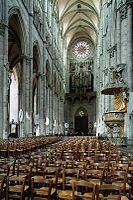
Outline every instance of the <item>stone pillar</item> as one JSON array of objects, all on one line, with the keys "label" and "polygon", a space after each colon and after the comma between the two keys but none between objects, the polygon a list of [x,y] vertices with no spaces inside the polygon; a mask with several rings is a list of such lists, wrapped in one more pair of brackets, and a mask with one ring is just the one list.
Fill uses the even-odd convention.
[{"label": "stone pillar", "polygon": [[46,119],[48,116],[48,88],[46,84],[46,94],[45,99],[46,97],[45,102],[46,106],[45,107],[45,115],[46,113],[45,118],[45,134],[47,134],[47,128]]},{"label": "stone pillar", "polygon": [[60,97],[59,95],[58,104],[58,132],[60,135],[60,129],[61,115],[61,102]]},{"label": "stone pillar", "polygon": [[9,120],[8,103],[8,96],[9,88],[8,77],[9,73],[8,54],[8,1],[6,0],[0,0],[0,38],[0,94],[1,92],[0,99],[0,138],[7,138],[7,133],[9,133]]},{"label": "stone pillar", "polygon": [[52,92],[52,88],[50,88],[50,102],[49,111],[50,115],[49,113],[50,122],[49,126],[50,134],[53,134],[52,130],[53,132],[52,128],[53,130],[53,99]]},{"label": "stone pillar", "polygon": [[20,106],[24,113],[24,119],[22,124],[21,125],[21,130],[20,137],[31,136],[32,132],[32,120],[31,105],[32,107],[31,94],[32,83],[31,76],[31,64],[32,59],[30,57],[26,56],[22,56],[22,75],[23,73],[22,80],[22,93],[21,100],[22,98],[21,104]]},{"label": "stone pillar", "polygon": [[53,135],[55,135],[56,131],[57,118],[56,117],[56,97],[54,89],[53,92],[53,123],[54,121],[53,128]]},{"label": "stone pillar", "polygon": [[[43,107],[44,111],[43,115],[44,121],[43,119],[44,126],[44,130],[43,135],[47,134],[46,133],[46,112],[47,106],[46,102],[47,104],[46,97],[47,99],[47,94],[46,81],[46,76],[44,76],[43,90]],[[43,61],[44,61],[44,60],[43,59]]]},{"label": "stone pillar", "polygon": [[[49,87],[47,87],[46,90],[46,116],[49,120],[49,104],[50,106],[49,102],[50,104],[49,98],[50,100],[49,95]],[[46,134],[49,134],[49,124],[46,124]]]},{"label": "stone pillar", "polygon": [[127,59],[128,67],[129,87],[131,92],[133,92],[133,63],[132,59],[133,55],[133,38],[132,40],[133,34],[133,15],[132,11],[133,13],[133,1],[128,1],[131,2],[132,2],[132,4],[129,3],[127,9],[128,9],[127,12],[128,24],[127,22],[128,27],[126,28],[128,28],[127,33],[127,42],[128,46],[127,51]]},{"label": "stone pillar", "polygon": [[47,133],[49,134],[50,130],[50,104],[51,100],[50,91],[50,87],[48,87],[48,116],[49,120],[48,131]]},{"label": "stone pillar", "polygon": [[38,85],[38,89],[39,87],[38,92],[39,93],[38,96],[39,106],[38,104],[39,107],[39,133],[40,135],[44,135],[44,91],[43,93],[44,87],[44,78],[43,73],[39,78]]},{"label": "stone pillar", "polygon": [[21,77],[20,94],[20,109],[24,110],[23,111],[23,121],[24,122],[20,123],[20,137],[28,137],[32,135],[32,95],[32,87],[33,69],[33,51],[32,38],[33,32],[32,34],[33,18],[33,0],[31,0],[30,3],[30,5],[28,5],[30,14],[29,12],[28,29],[28,39],[26,47],[26,49],[23,49],[23,53],[21,56],[22,69],[21,73]]},{"label": "stone pillar", "polygon": [[120,13],[118,9],[117,14],[117,59],[116,57],[117,61],[117,65],[121,64],[121,26]]},{"label": "stone pillar", "polygon": [[[29,134],[33,134],[32,119],[32,115],[33,107],[32,109],[33,103],[32,105],[33,97],[33,84],[32,86],[33,80],[33,59],[30,59],[29,62],[29,87],[28,86],[29,94],[29,107],[30,119],[31,119],[29,123],[30,127],[27,129],[30,131]],[[33,0],[30,0],[29,6],[30,8],[29,23],[29,50],[28,48],[29,53],[29,57],[32,58],[33,58],[33,31],[32,33],[33,27]],[[27,100],[28,102],[28,99]]]},{"label": "stone pillar", "polygon": [[57,108],[56,112],[58,113],[57,116],[58,121],[57,126],[57,132],[59,135],[59,130],[60,116],[60,97],[58,95],[57,102]]},{"label": "stone pillar", "polygon": [[58,121],[59,123],[58,114],[58,108],[59,110],[58,103],[58,95],[56,95],[55,100],[55,106],[56,104],[55,110],[56,120],[56,124],[55,133],[58,134]]},{"label": "stone pillar", "polygon": [[127,31],[127,42],[128,46],[127,51],[127,61],[128,69],[127,67],[128,71],[128,81],[130,94],[129,97],[129,110],[128,108],[129,116],[129,128],[130,126],[129,132],[129,136],[128,134],[129,139],[133,138],[133,114],[130,113],[133,113],[133,59],[132,61],[133,53],[133,23],[133,0],[127,0],[127,17],[128,21],[127,26],[128,24]]},{"label": "stone pillar", "polygon": [[63,131],[64,119],[64,105],[63,98],[61,98],[61,103],[60,107],[61,107],[60,120],[61,128],[61,132],[63,135]]}]

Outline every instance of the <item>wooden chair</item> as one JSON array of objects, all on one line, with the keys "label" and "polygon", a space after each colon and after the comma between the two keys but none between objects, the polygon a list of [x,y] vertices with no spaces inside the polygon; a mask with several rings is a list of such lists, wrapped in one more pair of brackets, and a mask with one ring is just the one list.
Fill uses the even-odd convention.
[{"label": "wooden chair", "polygon": [[79,176],[78,178],[79,174],[79,169],[74,168],[76,169],[71,168],[69,169],[63,169],[63,176],[64,182],[63,189],[67,189],[67,188],[71,187],[71,182],[73,181],[78,180]]},{"label": "wooden chair", "polygon": [[43,200],[45,199],[50,200],[52,197],[55,191],[54,189],[53,191],[52,184],[53,184],[51,180],[43,178],[44,177],[40,178],[36,176],[37,177],[32,177],[31,182],[31,200],[35,199],[38,200]]},{"label": "wooden chair", "polygon": [[53,184],[57,192],[57,189],[63,189],[63,185],[64,181],[63,171],[62,168],[58,167],[55,166],[55,168],[51,167],[53,168],[49,167],[51,168],[47,167],[49,168],[46,167],[46,170],[45,175],[46,173],[45,177],[53,181]]},{"label": "wooden chair", "polygon": [[74,181],[72,184],[73,196],[73,200],[79,199],[88,200],[95,200],[95,186],[94,184],[84,180],[80,180],[78,181]]},{"label": "wooden chair", "polygon": [[85,170],[84,173],[84,178],[85,180],[90,182],[96,185],[97,183],[97,185],[101,185],[103,183],[104,179],[104,170],[98,170],[93,169],[89,170]]},{"label": "wooden chair", "polygon": [[110,184],[107,184],[103,185],[97,185],[96,188],[96,200],[106,200],[104,199],[109,200],[121,200],[121,188],[118,186],[117,186]]},{"label": "wooden chair", "polygon": [[46,164],[44,163],[40,163],[39,164],[38,159],[33,159],[32,163],[31,167],[32,165],[32,172],[33,176],[38,175],[36,176],[41,176],[45,177],[45,170]]},{"label": "wooden chair", "polygon": [[1,199],[5,196],[4,193],[5,195],[6,182],[5,183],[6,179],[6,176],[2,175],[0,175],[0,199]]},{"label": "wooden chair", "polygon": [[8,157],[8,142],[2,142],[1,145],[1,150],[0,148],[1,156],[6,157]]},{"label": "wooden chair", "polygon": [[59,199],[73,199],[72,183],[72,182],[77,180],[79,178],[77,177],[78,175],[79,174],[77,169],[75,169],[69,168],[71,169],[63,169],[63,190],[59,191],[58,194]]},{"label": "wooden chair", "polygon": [[107,174],[107,183],[110,184],[117,186],[118,186],[122,189],[121,190],[122,195],[126,196],[125,195],[130,199],[131,195],[131,187],[128,183],[127,180],[127,176],[128,172],[126,171],[114,171],[116,170],[109,172]]},{"label": "wooden chair", "polygon": [[7,164],[0,163],[0,175],[7,176],[9,176],[10,170],[10,166]]},{"label": "wooden chair", "polygon": [[28,185],[30,187],[31,178],[32,168],[32,167],[25,164],[18,164],[17,172],[15,176],[14,174],[14,177],[17,176],[21,177],[26,179],[26,181],[25,185]]},{"label": "wooden chair", "polygon": [[20,176],[15,176],[11,177],[13,176],[9,177],[8,175],[7,179],[6,184],[7,182],[6,187],[6,200],[12,199],[16,199],[23,200],[25,199],[25,193],[27,193],[29,188],[30,187],[25,185],[26,181],[26,179]]}]

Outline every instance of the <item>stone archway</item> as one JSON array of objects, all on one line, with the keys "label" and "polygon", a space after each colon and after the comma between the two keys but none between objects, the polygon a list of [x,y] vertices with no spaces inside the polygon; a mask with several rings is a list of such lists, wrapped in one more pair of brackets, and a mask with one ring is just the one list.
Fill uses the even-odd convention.
[{"label": "stone archway", "polygon": [[[8,42],[8,58],[9,64],[8,81],[9,85],[8,90],[8,122],[10,126],[9,127],[9,131],[8,131],[12,138],[13,137],[17,137],[20,135],[19,124],[19,118],[18,120],[20,105],[21,105],[20,88],[22,87],[21,83],[22,65],[22,56],[23,52],[22,48],[24,48],[24,44],[22,44],[24,40],[22,30],[21,23],[19,17],[19,13],[16,12],[12,13],[10,17],[9,18],[9,23]],[[13,119],[16,125],[16,130],[14,134],[11,134],[11,128],[10,130],[11,125]]]},{"label": "stone archway", "polygon": [[75,131],[77,135],[87,135],[88,133],[88,114],[85,108],[84,107],[80,107],[76,112],[75,117]]}]

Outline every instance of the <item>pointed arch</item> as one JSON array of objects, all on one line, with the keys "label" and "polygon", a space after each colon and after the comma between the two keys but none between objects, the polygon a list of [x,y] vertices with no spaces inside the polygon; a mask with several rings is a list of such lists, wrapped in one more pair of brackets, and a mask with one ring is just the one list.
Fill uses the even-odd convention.
[{"label": "pointed arch", "polygon": [[14,14],[15,15],[18,17],[18,21],[20,25],[20,32],[21,40],[22,52],[22,56],[23,54],[26,55],[27,53],[27,49],[28,37],[27,32],[25,26],[26,28],[26,26],[23,19],[21,12],[19,7],[15,6],[15,7],[10,8],[8,12],[9,20],[9,22],[11,18]]}]

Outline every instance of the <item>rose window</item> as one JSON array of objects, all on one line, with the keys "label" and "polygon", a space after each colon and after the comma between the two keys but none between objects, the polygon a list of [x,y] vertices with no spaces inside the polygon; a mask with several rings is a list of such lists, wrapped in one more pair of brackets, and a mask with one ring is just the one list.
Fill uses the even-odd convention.
[{"label": "rose window", "polygon": [[76,57],[78,59],[84,59],[90,56],[91,56],[91,55],[93,52],[93,44],[90,42],[89,42],[82,40],[83,41],[79,41],[74,44],[72,48],[72,52],[75,58]]}]

